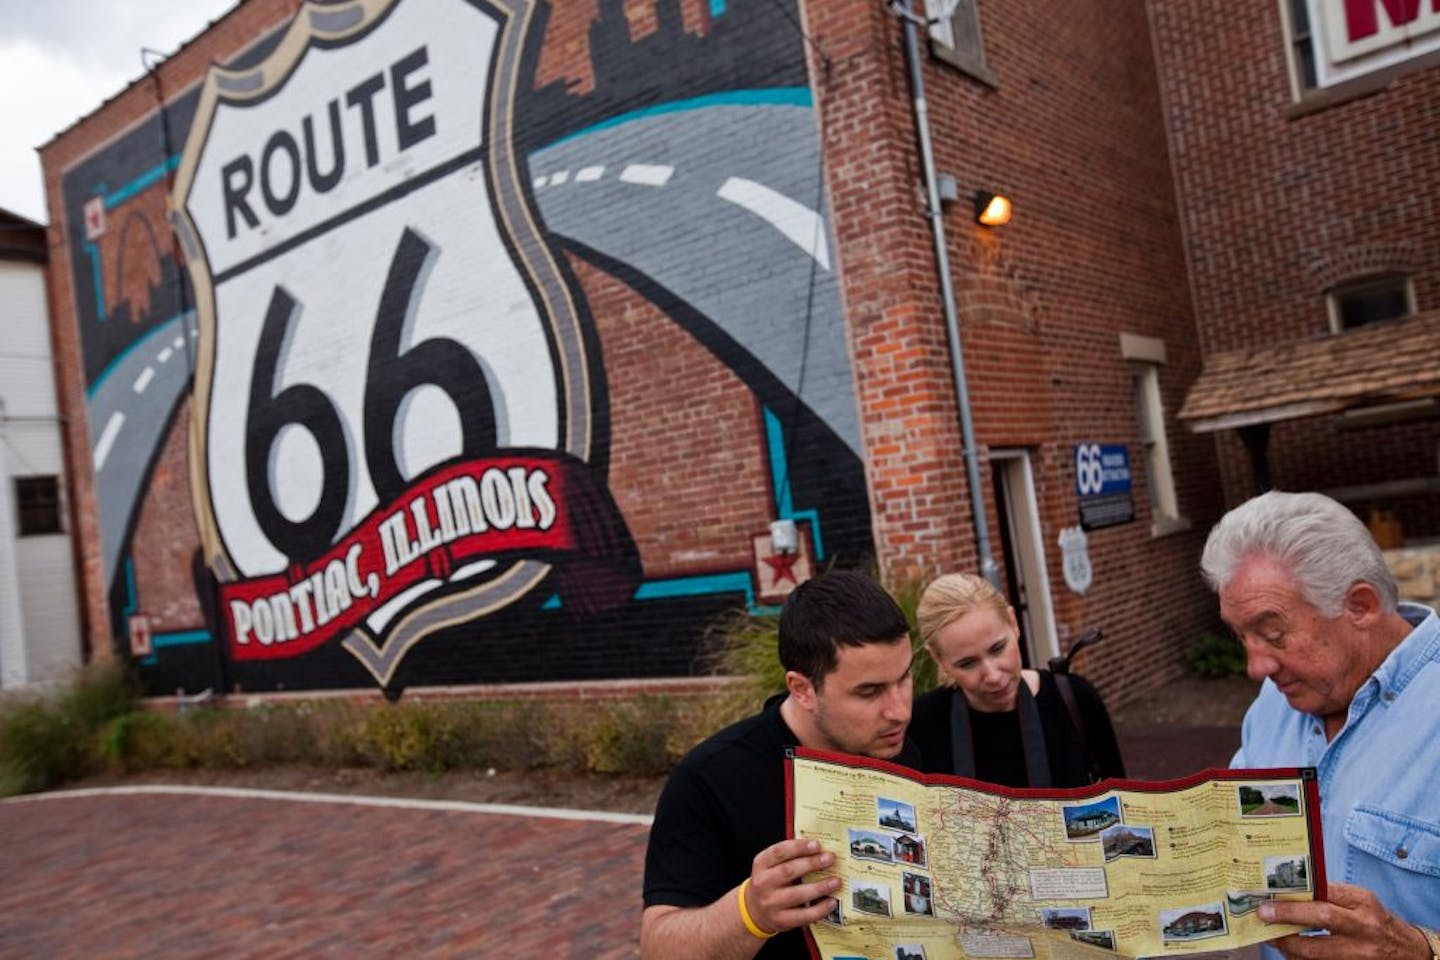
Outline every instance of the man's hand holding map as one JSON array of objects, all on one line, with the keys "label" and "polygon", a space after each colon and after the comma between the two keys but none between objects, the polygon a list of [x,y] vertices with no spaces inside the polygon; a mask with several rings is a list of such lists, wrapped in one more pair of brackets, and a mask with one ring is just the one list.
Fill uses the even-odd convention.
[{"label": "man's hand holding map", "polygon": [[1262,924],[1255,913],[1262,899],[1323,899],[1325,884],[1317,789],[1310,770],[1225,770],[1164,782],[1110,781],[1071,790],[1015,790],[958,778],[921,774],[893,764],[797,747],[788,764],[790,836],[816,839],[837,858],[829,873],[842,879],[837,911],[810,929],[817,957],[829,960],[953,960],[961,958],[1065,958],[1177,956],[1232,948],[1297,932],[1294,928]]}]

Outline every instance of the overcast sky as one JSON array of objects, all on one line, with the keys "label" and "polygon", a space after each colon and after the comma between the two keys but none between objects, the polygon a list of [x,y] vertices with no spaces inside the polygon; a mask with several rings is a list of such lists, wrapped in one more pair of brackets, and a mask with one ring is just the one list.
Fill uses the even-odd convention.
[{"label": "overcast sky", "polygon": [[34,150],[144,73],[140,50],[145,46],[169,55],[235,4],[237,0],[0,0],[0,207],[42,223],[48,221],[38,156]]}]

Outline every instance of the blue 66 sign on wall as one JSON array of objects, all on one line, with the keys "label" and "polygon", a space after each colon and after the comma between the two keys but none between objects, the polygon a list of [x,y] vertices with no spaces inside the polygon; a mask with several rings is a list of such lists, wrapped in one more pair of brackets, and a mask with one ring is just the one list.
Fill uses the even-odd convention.
[{"label": "blue 66 sign on wall", "polygon": [[595,421],[597,363],[577,294],[538,227],[512,140],[513,106],[534,0],[355,0],[349,4],[305,5],[265,62],[244,71],[211,69],[170,198],[196,295],[199,347],[190,443],[192,489],[206,561],[220,582],[218,613],[228,655],[237,660],[295,657],[332,642],[342,644],[382,685],[389,683],[407,650],[431,632],[496,611],[547,582],[566,606],[582,611],[621,602],[631,595],[640,571],[633,544],[605,486]]},{"label": "blue 66 sign on wall", "polygon": [[1111,445],[1089,443],[1075,445],[1074,458],[1077,497],[1082,530],[1089,530],[1134,521],[1134,511],[1128,450],[1124,445]]}]

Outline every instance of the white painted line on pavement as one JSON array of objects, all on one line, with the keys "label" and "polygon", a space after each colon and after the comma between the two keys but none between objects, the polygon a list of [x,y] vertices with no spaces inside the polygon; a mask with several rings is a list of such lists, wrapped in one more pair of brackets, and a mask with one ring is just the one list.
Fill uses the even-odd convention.
[{"label": "white painted line on pavement", "polygon": [[514,805],[307,792],[166,784],[77,789],[23,795],[0,800],[0,804],[92,797],[135,795],[181,795],[212,796],[236,799],[276,800],[309,803],[326,803],[373,807],[442,811],[649,826],[654,818],[646,815]]},{"label": "white painted line on pavement", "polygon": [[125,420],[124,414],[117,412],[111,415],[94,449],[94,456],[95,468],[97,472],[102,469],[115,440]]},{"label": "white painted line on pavement", "polygon": [[157,356],[158,363],[165,363],[173,354],[173,349],[167,345]]},{"label": "white painted line on pavement", "polygon": [[556,172],[551,175],[550,180],[551,185],[558,185],[566,183],[569,179],[570,174],[568,170],[562,170]]},{"label": "white painted line on pavement", "polygon": [[584,167],[576,173],[575,180],[578,182],[590,182],[598,180],[602,177],[606,167],[602,165]]},{"label": "white painted line on pavement", "polygon": [[674,173],[674,166],[662,165],[632,164],[626,167],[619,176],[620,180],[624,182],[650,186],[662,186],[666,184]]},{"label": "white painted line on pavement", "polygon": [[538,189],[547,185],[548,181],[548,177],[544,176],[534,177],[532,183],[533,187]]},{"label": "white painted line on pavement", "polygon": [[183,336],[177,336],[172,342],[173,349],[179,350],[184,347],[184,340]]},{"label": "white painted line on pavement", "polygon": [[134,393],[142,394],[151,382],[154,376],[154,371],[153,367],[147,366],[137,378],[133,386]]},{"label": "white painted line on pavement", "polygon": [[760,183],[743,178],[731,177],[716,191],[719,197],[743,208],[767,221],[793,243],[812,257],[826,270],[830,270],[830,261],[822,217],[806,206]]}]

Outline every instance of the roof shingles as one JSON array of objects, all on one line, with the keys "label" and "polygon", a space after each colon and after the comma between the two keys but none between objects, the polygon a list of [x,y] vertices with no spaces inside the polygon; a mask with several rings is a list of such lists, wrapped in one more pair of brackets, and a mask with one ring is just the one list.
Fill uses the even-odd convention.
[{"label": "roof shingles", "polygon": [[1372,324],[1344,334],[1250,349],[1215,353],[1206,358],[1201,375],[1192,386],[1178,416],[1199,432],[1341,411],[1353,407],[1440,396],[1440,310],[1436,310],[1395,321]]}]

